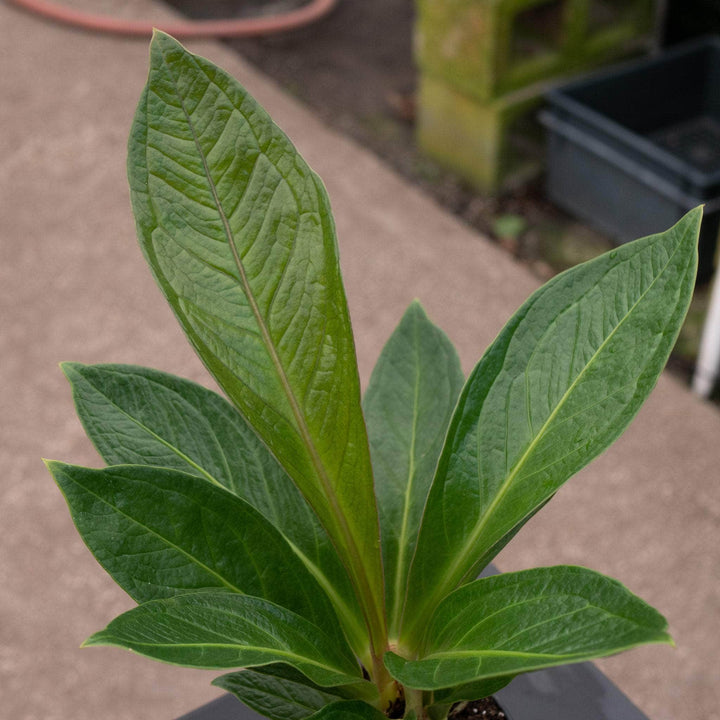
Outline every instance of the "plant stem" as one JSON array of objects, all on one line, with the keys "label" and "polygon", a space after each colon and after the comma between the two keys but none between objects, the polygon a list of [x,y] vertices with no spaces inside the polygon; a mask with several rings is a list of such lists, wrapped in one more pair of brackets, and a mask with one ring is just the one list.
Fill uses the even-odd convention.
[{"label": "plant stem", "polygon": [[400,690],[397,681],[394,680],[385,667],[381,657],[378,657],[373,654],[373,680],[378,690],[379,698],[380,710],[384,712],[394,705],[400,694]]},{"label": "plant stem", "polygon": [[407,688],[405,688],[405,716],[406,715],[414,710],[417,720],[427,720],[427,716],[424,709],[423,696],[423,691]]}]

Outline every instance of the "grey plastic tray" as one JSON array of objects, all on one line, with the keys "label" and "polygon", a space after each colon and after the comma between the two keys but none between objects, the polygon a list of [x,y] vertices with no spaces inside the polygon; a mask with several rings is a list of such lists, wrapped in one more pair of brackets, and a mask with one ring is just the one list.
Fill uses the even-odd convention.
[{"label": "grey plastic tray", "polygon": [[557,204],[622,242],[666,229],[694,206],[705,204],[705,218],[701,234],[701,280],[711,276],[720,218],[720,39],[713,37],[683,45],[654,57],[622,65],[552,90],[546,96],[548,107],[540,116],[548,132],[547,191],[550,198]]}]

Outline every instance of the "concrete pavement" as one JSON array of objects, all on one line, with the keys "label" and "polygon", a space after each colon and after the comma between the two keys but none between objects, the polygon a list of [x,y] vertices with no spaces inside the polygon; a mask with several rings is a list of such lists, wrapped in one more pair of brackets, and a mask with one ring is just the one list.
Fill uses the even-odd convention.
[{"label": "concrete pavement", "polygon": [[[114,649],[77,649],[83,639],[133,604],[101,570],[77,536],[64,503],[40,460],[42,456],[95,466],[99,461],[76,420],[58,361],[129,362],[156,367],[206,383],[210,382],[154,285],[136,244],[125,179],[125,145],[132,114],[147,73],[146,42],[85,34],[43,22],[0,3],[0,362],[3,384],[0,406],[0,528],[0,718],[11,720],[129,720],[174,718],[218,694],[208,683],[215,673],[170,668]],[[718,625],[720,621],[720,413],[692,396],[676,380],[665,376],[629,431],[610,451],[571,481],[502,554],[497,563],[507,570],[546,564],[580,563],[617,577],[668,616],[678,648],[648,647],[604,661],[601,668],[654,720],[689,716],[720,720]],[[216,43],[187,43],[237,76],[271,113],[326,182],[335,212],[349,304],[356,332],[361,375],[366,382],[378,352],[409,302],[419,296],[431,317],[452,337],[468,371],[511,313],[538,284],[527,271],[348,140],[327,129],[303,107],[226,48]],[[104,11],[145,12],[149,2],[103,1]],[[159,6],[152,9],[158,18],[169,13]]]}]

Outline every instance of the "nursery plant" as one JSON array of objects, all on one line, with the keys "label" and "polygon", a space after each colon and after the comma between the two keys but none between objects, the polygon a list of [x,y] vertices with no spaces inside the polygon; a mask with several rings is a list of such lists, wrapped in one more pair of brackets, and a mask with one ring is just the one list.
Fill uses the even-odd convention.
[{"label": "nursery plant", "polygon": [[98,469],[48,462],[83,539],[103,567],[138,604],[85,641],[85,646],[115,645],[167,663],[229,671],[214,682],[271,719],[309,718],[446,718],[455,703],[489,696],[520,673],[605,656],[646,643],[671,643],[664,617],[616,581],[582,567],[546,567],[476,579],[479,573],[568,479],[617,439],[647,397],[666,361],[692,296],[701,210],[694,210],[669,231],[635,241],[556,277],[525,301],[465,380],[454,347],[414,301],[381,353],[362,401],[351,326],[339,268],[335,229],[325,188],[278,127],[234,79],[160,32],[152,40],[150,73],[130,134],[128,171],[138,235],[149,266],[192,345],[227,397],[163,372],[135,366],[63,364],[81,421],[108,467]]}]

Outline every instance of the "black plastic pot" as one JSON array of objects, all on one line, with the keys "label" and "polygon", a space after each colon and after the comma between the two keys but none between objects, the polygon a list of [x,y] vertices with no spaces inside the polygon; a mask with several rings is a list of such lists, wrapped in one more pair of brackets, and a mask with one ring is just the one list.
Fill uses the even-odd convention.
[{"label": "black plastic pot", "polygon": [[540,116],[548,131],[547,190],[549,197],[558,205],[622,242],[666,229],[692,208],[705,203],[705,217],[701,231],[699,280],[707,280],[711,276],[720,218],[720,38],[706,38],[665,52],[653,58],[631,63],[560,87],[547,94],[548,107]]},{"label": "black plastic pot", "polygon": [[[511,720],[648,720],[646,716],[609,680],[590,663],[581,663],[519,676],[508,686],[497,694],[496,698]],[[231,695],[225,695],[177,720],[262,720],[262,716],[249,709]]]}]

